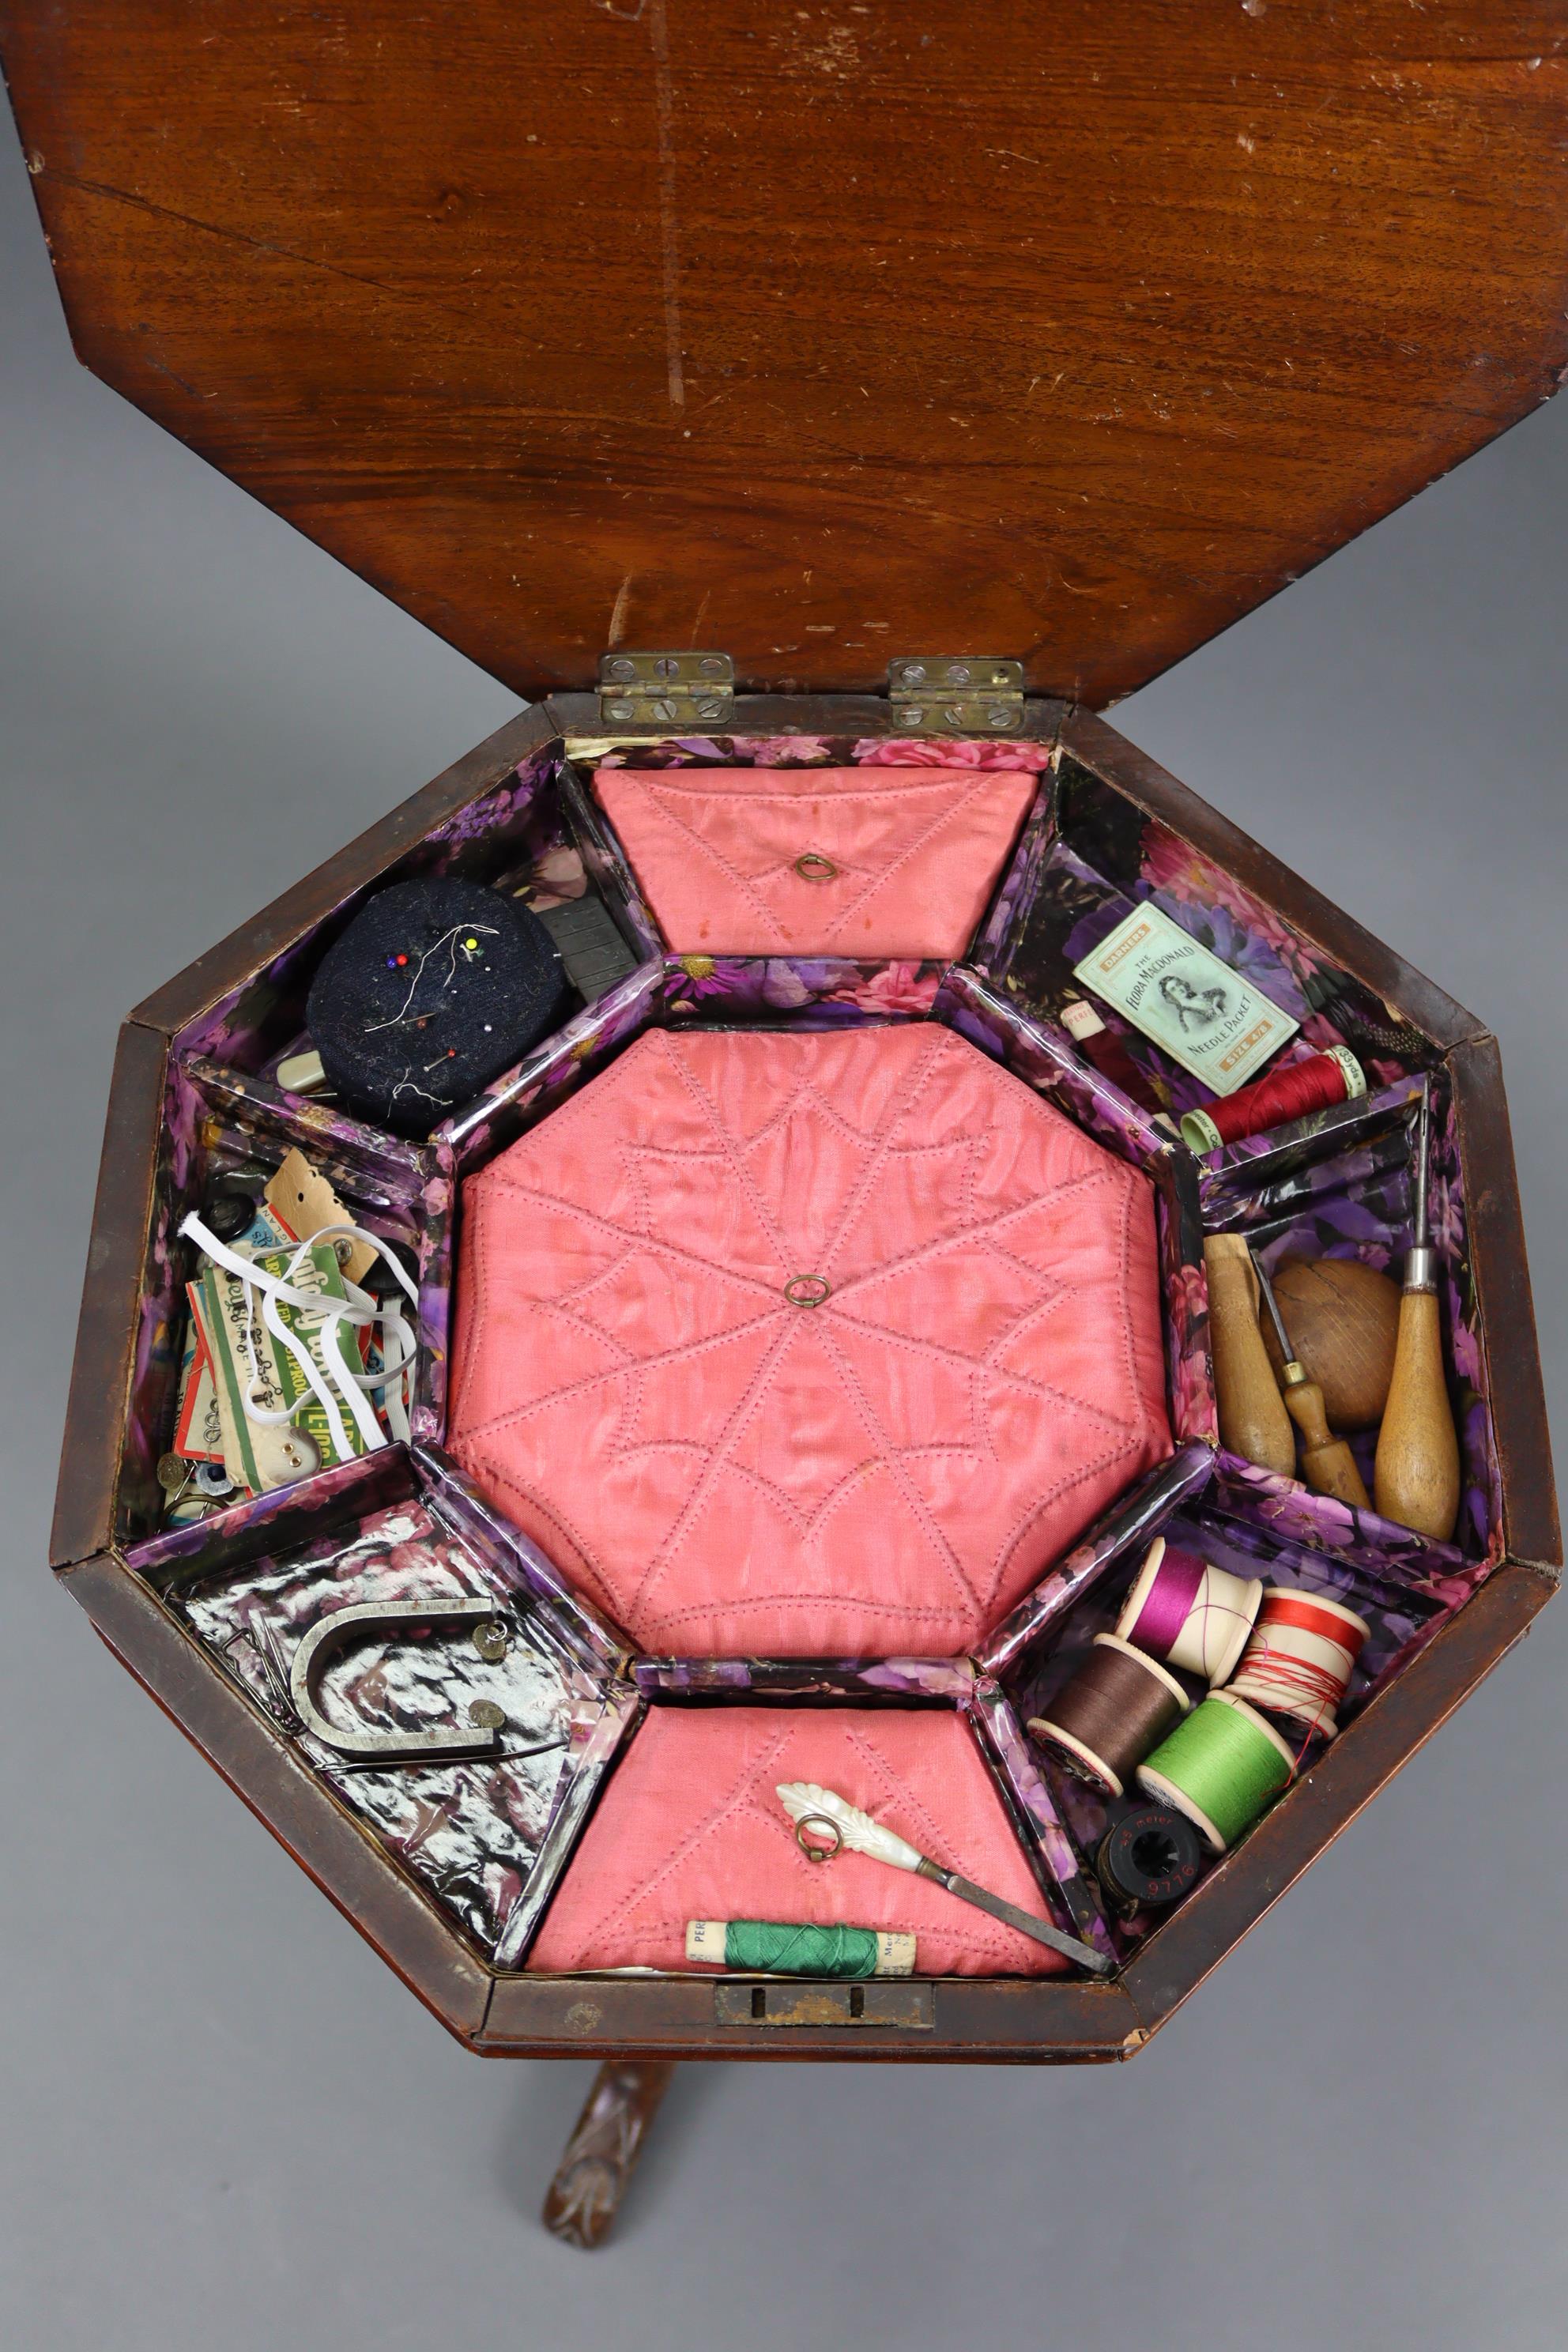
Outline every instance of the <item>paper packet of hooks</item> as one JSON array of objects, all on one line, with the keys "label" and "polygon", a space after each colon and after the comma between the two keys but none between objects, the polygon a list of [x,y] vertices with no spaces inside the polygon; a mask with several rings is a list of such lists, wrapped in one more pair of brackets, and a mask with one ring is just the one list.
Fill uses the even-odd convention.
[{"label": "paper packet of hooks", "polygon": [[[258,1193],[239,1178],[224,1179],[179,1227],[201,1253],[186,1294],[190,1311],[173,1446],[158,1465],[171,1522],[178,1523],[408,1437],[409,1383],[415,1353],[414,1326],[404,1307],[417,1310],[417,1289],[394,1251],[347,1216],[330,1182],[294,1149]],[[391,1276],[374,1291],[362,1286],[379,1265]]]}]

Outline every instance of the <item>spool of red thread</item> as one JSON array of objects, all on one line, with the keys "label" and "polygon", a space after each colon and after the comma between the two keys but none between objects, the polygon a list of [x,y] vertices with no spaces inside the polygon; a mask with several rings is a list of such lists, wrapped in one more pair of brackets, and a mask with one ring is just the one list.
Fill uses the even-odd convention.
[{"label": "spool of red thread", "polygon": [[1359,1613],[1328,1596],[1293,1588],[1269,1587],[1230,1691],[1328,1739],[1337,1736],[1337,1709],[1343,1699],[1352,1671],[1370,1629]]},{"label": "spool of red thread", "polygon": [[1139,1068],[1121,1036],[1107,1025],[1095,1008],[1083,1000],[1070,1000],[1062,1007],[1061,1023],[1089,1062],[1106,1079],[1143,1108],[1157,1114],[1164,1108],[1145,1074]]},{"label": "spool of red thread", "polygon": [[1244,1138],[1280,1127],[1366,1093],[1368,1085],[1361,1064],[1347,1047],[1338,1046],[1278,1070],[1225,1099],[1184,1114],[1180,1122],[1184,1139],[1194,1152],[1206,1153]]}]

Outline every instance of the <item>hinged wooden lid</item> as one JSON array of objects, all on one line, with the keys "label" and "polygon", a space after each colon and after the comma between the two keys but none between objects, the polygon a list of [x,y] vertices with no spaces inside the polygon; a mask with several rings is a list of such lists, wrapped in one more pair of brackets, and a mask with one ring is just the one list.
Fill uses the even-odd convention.
[{"label": "hinged wooden lid", "polygon": [[878,688],[892,654],[992,652],[1023,657],[1028,687],[1100,703],[1137,688],[1545,398],[1564,363],[1568,204],[1562,1],[1226,0],[1184,8],[1164,0],[817,0],[762,9],[715,0],[485,0],[439,9],[349,0],[0,0],[0,41],[78,351],[100,375],[429,625],[521,692],[590,682],[605,646],[722,648],[743,687]]}]

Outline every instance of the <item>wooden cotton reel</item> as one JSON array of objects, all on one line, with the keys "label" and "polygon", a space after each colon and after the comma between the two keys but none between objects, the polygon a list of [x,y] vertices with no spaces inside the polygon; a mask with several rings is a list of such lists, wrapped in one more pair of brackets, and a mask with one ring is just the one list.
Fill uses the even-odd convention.
[{"label": "wooden cotton reel", "polygon": [[1115,1633],[1096,1634],[1089,1659],[1052,1702],[1049,1716],[1030,1720],[1027,1728],[1053,1750],[1068,1771],[1113,1797],[1121,1797],[1135,1768],[1187,1712],[1191,1703],[1181,1685],[1160,1664]]},{"label": "wooden cotton reel", "polygon": [[1274,1586],[1265,1594],[1258,1619],[1230,1690],[1234,1694],[1329,1739],[1338,1734],[1337,1714],[1358,1654],[1370,1631],[1365,1620],[1343,1604],[1324,1595]]},{"label": "wooden cotton reel", "polygon": [[1142,1652],[1216,1685],[1226,1682],[1243,1654],[1265,1591],[1261,1579],[1240,1578],[1156,1537],[1151,1546],[1115,1626],[1116,1636]]},{"label": "wooden cotton reel", "polygon": [[1148,1795],[1184,1815],[1215,1853],[1226,1852],[1294,1777],[1295,1760],[1281,1736],[1247,1703],[1228,1690],[1210,1693],[1139,1768],[1139,1783]]}]

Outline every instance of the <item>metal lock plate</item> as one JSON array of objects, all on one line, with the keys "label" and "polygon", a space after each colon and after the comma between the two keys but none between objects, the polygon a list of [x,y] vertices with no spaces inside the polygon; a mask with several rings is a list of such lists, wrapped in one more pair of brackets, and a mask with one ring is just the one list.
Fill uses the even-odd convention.
[{"label": "metal lock plate", "polygon": [[927,2031],[934,2024],[933,1987],[928,1982],[889,1979],[855,1981],[720,1980],[715,1984],[715,2022],[721,2025],[762,2025],[785,2027],[891,2026]]},{"label": "metal lock plate", "polygon": [[600,723],[606,728],[696,728],[705,731],[728,725],[733,719],[734,667],[730,656],[712,652],[616,652],[603,654],[599,664]]},{"label": "metal lock plate", "polygon": [[889,665],[889,691],[895,731],[914,735],[1009,736],[1021,733],[1024,721],[1023,665],[1019,660],[997,657],[914,656],[895,658]]}]

